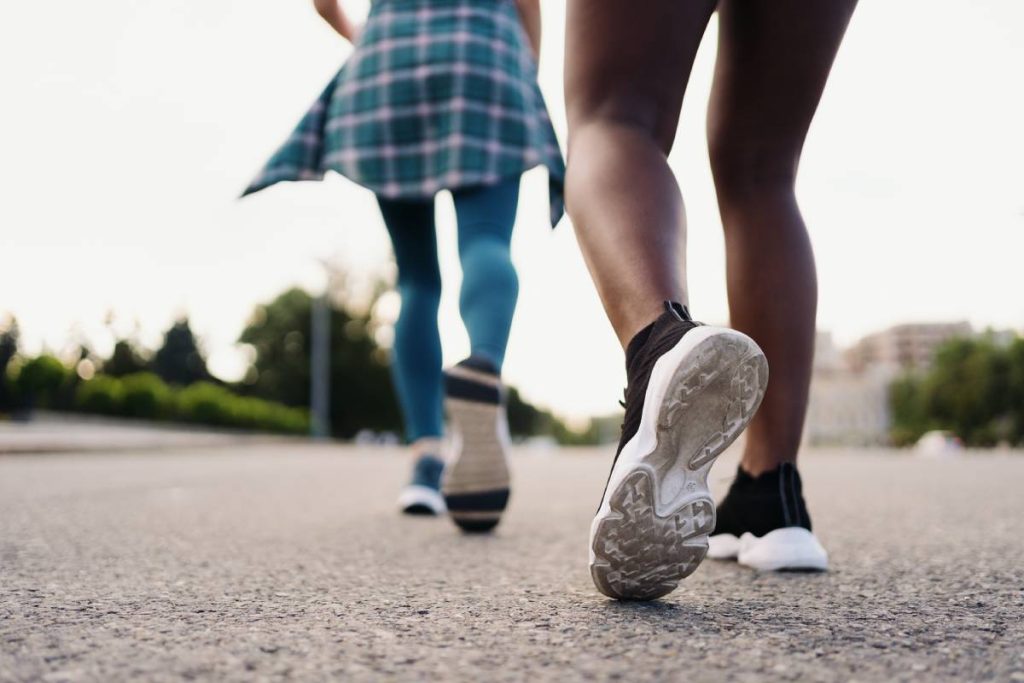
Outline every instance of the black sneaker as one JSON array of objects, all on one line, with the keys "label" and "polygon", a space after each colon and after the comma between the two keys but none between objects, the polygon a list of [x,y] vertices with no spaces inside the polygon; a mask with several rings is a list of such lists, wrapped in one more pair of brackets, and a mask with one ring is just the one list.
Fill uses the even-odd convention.
[{"label": "black sneaker", "polygon": [[590,535],[590,572],[599,591],[613,598],[646,600],[660,597],[674,590],[680,580],[693,573],[708,551],[708,536],[715,525],[715,506],[707,486],[707,474],[715,459],[744,429],[759,406],[767,384],[768,369],[764,354],[750,338],[734,330],[696,324],[682,305],[666,301],[666,312],[632,340],[627,351],[627,385],[622,439]]},{"label": "black sneaker", "polygon": [[709,557],[716,559],[737,559],[741,564],[763,571],[792,570],[823,571],[828,568],[828,555],[812,532],[812,525],[802,493],[802,483],[796,467],[789,463],[783,463],[777,468],[754,477],[740,468],[727,494],[718,507],[718,514],[714,531],[710,539]]},{"label": "black sneaker", "polygon": [[452,455],[442,483],[442,489],[451,519],[463,530],[469,532],[488,532],[497,525],[508,502],[510,481],[507,447],[509,440],[505,404],[505,392],[495,366],[487,358],[472,356],[445,372],[445,406],[451,422],[453,441]]},{"label": "black sneaker", "polygon": [[411,481],[401,491],[398,500],[398,504],[402,513],[410,515],[433,516],[444,514],[446,507],[440,488],[444,464],[440,458],[425,453],[419,457],[414,465]]}]

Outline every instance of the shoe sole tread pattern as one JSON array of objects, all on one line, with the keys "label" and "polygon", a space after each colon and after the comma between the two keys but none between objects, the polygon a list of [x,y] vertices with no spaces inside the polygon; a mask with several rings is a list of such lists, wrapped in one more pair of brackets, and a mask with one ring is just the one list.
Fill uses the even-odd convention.
[{"label": "shoe sole tread pattern", "polygon": [[460,445],[457,457],[446,467],[442,488],[449,514],[453,522],[466,532],[485,532],[494,528],[500,520],[509,498],[510,480],[506,448],[503,442],[500,405],[448,398],[445,404]]},{"label": "shoe sole tread pattern", "polygon": [[[745,335],[729,330],[708,335],[680,358],[658,407],[654,448],[636,461],[622,465],[633,469],[606,494],[607,506],[603,505],[592,527],[591,574],[597,588],[606,595],[615,599],[648,600],[664,596],[678,586],[679,581],[693,573],[708,552],[708,537],[715,524],[715,506],[707,486],[707,474],[715,459],[737,438],[757,410],[767,384],[767,363],[758,346]],[[649,429],[642,420],[640,430]]]}]

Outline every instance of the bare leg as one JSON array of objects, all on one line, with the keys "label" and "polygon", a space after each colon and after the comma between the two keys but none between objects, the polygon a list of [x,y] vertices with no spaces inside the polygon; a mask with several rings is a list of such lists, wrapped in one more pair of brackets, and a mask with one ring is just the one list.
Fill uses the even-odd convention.
[{"label": "bare leg", "polygon": [[600,0],[570,0],[568,5],[565,85],[569,126],[569,161],[566,183],[567,205],[585,258],[607,314],[623,347],[663,311],[662,300],[686,301],[685,270],[685,218],[681,194],[667,162],[694,56],[715,5],[715,0]]},{"label": "bare leg", "polygon": [[732,326],[752,337],[766,353],[772,376],[761,407],[748,429],[742,468],[755,475],[796,459],[806,412],[814,345],[817,293],[814,257],[794,191],[797,168],[804,141],[856,0],[722,0],[719,7],[720,33],[715,79],[708,119],[709,148],[726,239],[728,288]]}]

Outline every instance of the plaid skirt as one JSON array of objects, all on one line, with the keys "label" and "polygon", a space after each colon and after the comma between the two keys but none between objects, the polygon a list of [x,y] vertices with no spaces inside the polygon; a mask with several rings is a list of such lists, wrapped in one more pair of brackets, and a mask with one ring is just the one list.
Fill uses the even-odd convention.
[{"label": "plaid skirt", "polygon": [[542,164],[548,168],[552,226],[564,213],[563,188],[565,165],[537,80],[536,65],[513,0],[378,0],[372,4],[364,32],[353,53],[289,137],[242,195],[250,194],[281,181],[319,180],[331,169],[384,197],[394,199],[429,198],[441,190],[494,184]]}]

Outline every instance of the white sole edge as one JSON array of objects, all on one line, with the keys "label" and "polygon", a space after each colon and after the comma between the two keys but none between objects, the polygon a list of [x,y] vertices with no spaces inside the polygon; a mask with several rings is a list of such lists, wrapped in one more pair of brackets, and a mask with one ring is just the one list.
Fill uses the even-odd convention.
[{"label": "white sole edge", "polygon": [[717,534],[709,536],[709,547],[707,555],[708,559],[725,560],[737,560],[740,546],[740,539],[734,535],[730,534]]},{"label": "white sole edge", "polygon": [[446,507],[444,499],[440,492],[424,486],[418,485],[407,485],[401,491],[398,497],[397,503],[399,508],[403,512],[412,507],[419,506],[423,506],[431,510],[434,515],[443,515],[446,511]]},{"label": "white sole edge", "polygon": [[612,471],[602,502],[590,528],[590,571],[596,587],[611,598],[647,600],[667,594],[696,569],[708,551],[708,536],[715,524],[715,506],[707,485],[707,475],[716,458],[738,437],[755,413],[767,387],[768,367],[763,353],[748,336],[727,328],[700,326],[686,333],[678,343],[655,363],[648,386],[638,432],[623,448]]},{"label": "white sole edge", "polygon": [[788,527],[771,531],[760,538],[746,532],[739,540],[738,563],[759,571],[824,571],[828,569],[828,554],[813,533],[800,527]]}]

